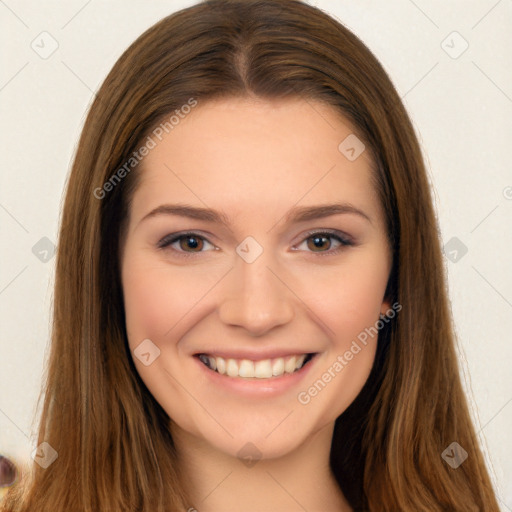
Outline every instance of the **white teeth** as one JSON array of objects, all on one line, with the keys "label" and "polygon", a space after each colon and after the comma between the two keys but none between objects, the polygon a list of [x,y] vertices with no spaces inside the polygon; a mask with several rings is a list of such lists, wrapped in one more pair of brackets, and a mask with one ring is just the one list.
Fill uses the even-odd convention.
[{"label": "white teeth", "polygon": [[247,378],[255,377],[255,365],[253,361],[247,360],[245,359],[240,362],[238,373],[239,376]]},{"label": "white teeth", "polygon": [[254,378],[265,379],[293,373],[303,367],[307,354],[293,355],[285,358],[281,357],[278,358],[253,361],[246,359],[238,360],[230,358],[226,360],[222,357],[202,354],[199,357],[202,362],[211,369],[221,374],[231,377]]},{"label": "white teeth", "polygon": [[235,359],[228,359],[226,363],[226,371],[227,375],[231,377],[235,377],[238,376],[238,365]]},{"label": "white teeth", "polygon": [[260,378],[269,378],[273,376],[272,371],[271,360],[268,359],[266,360],[257,361],[254,365],[255,373],[255,377]]},{"label": "white teeth", "polygon": [[284,362],[284,358],[278,358],[273,361],[272,368],[272,372],[273,376],[278,376],[283,374],[285,365]]},{"label": "white teeth", "polygon": [[306,357],[306,355],[304,354],[296,358],[296,363],[295,367],[296,369],[300,369],[303,365],[304,361]]},{"label": "white teeth", "polygon": [[224,359],[219,357],[218,358],[214,358],[216,361],[216,371],[221,374],[225,374],[226,372],[226,363]]},{"label": "white teeth", "polygon": [[295,356],[291,356],[285,360],[285,372],[288,373],[292,373],[295,371],[296,367],[296,358]]}]

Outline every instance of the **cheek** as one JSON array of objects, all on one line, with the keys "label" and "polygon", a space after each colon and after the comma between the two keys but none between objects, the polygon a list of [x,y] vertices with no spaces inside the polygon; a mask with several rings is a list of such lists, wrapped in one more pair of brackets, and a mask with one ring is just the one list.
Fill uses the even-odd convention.
[{"label": "cheek", "polygon": [[[197,289],[184,272],[170,272],[168,267],[147,257],[127,251],[123,264],[122,275],[123,290],[127,335],[133,361],[139,375],[153,396],[174,420],[178,420],[181,425],[194,429],[192,419],[194,414],[187,401],[182,397],[183,391],[179,383],[184,380],[180,372],[180,366],[175,363],[179,360],[179,351],[178,342],[186,325],[185,321],[181,322],[197,301],[207,291]],[[137,349],[145,339],[151,340],[160,350],[159,355],[147,366],[137,358]]]},{"label": "cheek", "polygon": [[323,422],[331,421],[338,417],[354,400],[360,392],[367,380],[374,362],[378,337],[378,331],[375,327],[378,321],[388,277],[386,262],[373,257],[367,257],[363,254],[350,260],[345,267],[337,270],[335,278],[332,274],[323,276],[317,275],[315,292],[310,292],[305,302],[313,305],[312,309],[326,327],[331,343],[328,351],[321,356],[316,369],[300,391],[297,399],[311,415],[319,415]]},{"label": "cheek", "polygon": [[[164,320],[162,313],[162,301],[165,295],[165,289],[154,279],[151,271],[144,272],[136,265],[130,265],[126,268],[127,274],[123,280],[123,290],[126,320],[126,325],[131,348],[144,338],[155,339],[162,330],[165,329]],[[168,330],[172,325],[167,325]]]},{"label": "cheek", "polygon": [[328,329],[328,334],[335,342],[339,349],[354,339],[366,328],[374,324],[379,318],[388,277],[388,270],[385,261],[364,255],[355,255],[344,266],[337,269],[335,275],[331,272],[319,277],[315,281],[315,287],[311,287],[311,282],[304,281],[304,290],[308,289],[313,290],[309,294],[308,302],[312,304],[316,313],[324,322]]},{"label": "cheek", "polygon": [[204,279],[200,278],[191,280],[188,272],[170,272],[168,267],[159,263],[155,263],[148,259],[128,254],[123,269],[123,291],[127,330],[131,345],[141,339],[147,338],[162,339],[182,319],[193,306],[205,293],[210,285],[211,277]]}]

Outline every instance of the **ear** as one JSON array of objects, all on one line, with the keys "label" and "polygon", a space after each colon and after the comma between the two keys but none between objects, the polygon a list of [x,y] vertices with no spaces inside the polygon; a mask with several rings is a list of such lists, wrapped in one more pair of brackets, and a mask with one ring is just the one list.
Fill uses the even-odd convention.
[{"label": "ear", "polygon": [[392,310],[393,298],[396,295],[394,291],[393,280],[393,275],[394,271],[392,267],[384,293],[384,295],[380,310],[380,314],[387,315],[388,310]]},{"label": "ear", "polygon": [[383,315],[387,315],[387,312],[391,309],[391,305],[390,301],[384,301],[381,306],[380,313]]},{"label": "ear", "polygon": [[392,310],[391,303],[391,298],[386,295],[383,300],[380,310],[380,314],[385,315],[387,315],[387,313],[391,308]]}]

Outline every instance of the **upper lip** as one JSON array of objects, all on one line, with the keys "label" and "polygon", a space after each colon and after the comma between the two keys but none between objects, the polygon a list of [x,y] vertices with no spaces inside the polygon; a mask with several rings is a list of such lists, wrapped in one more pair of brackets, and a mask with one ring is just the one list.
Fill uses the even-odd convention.
[{"label": "upper lip", "polygon": [[244,359],[256,361],[260,360],[280,358],[284,358],[295,355],[309,354],[313,354],[313,351],[301,349],[290,349],[277,349],[261,351],[262,350],[250,350],[246,349],[242,350],[227,350],[217,349],[199,351],[194,354],[198,356],[202,354],[221,357],[225,359],[235,359],[240,360]]}]

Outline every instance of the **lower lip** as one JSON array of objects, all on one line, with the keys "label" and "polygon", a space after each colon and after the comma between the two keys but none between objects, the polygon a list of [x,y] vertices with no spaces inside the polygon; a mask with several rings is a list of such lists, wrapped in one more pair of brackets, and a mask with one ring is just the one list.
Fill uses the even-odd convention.
[{"label": "lower lip", "polygon": [[253,378],[231,377],[221,374],[216,371],[210,369],[195,356],[194,358],[205,376],[214,384],[226,390],[245,395],[256,396],[263,396],[267,397],[285,392],[298,385],[301,380],[309,373],[310,369],[316,360],[318,354],[315,354],[310,361],[299,370],[291,374],[286,373],[281,376],[263,379]]}]

